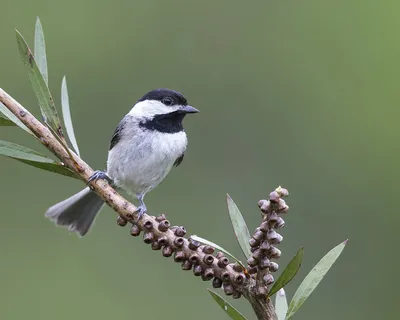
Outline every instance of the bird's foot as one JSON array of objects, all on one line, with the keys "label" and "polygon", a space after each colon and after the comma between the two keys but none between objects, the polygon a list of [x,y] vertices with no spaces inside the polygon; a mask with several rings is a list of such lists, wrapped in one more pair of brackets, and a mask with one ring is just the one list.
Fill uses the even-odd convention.
[{"label": "bird's foot", "polygon": [[88,184],[93,181],[100,179],[108,180],[106,181],[110,184],[112,184],[112,180],[105,172],[100,170],[96,170],[91,177],[90,176],[87,182],[87,184]]},{"label": "bird's foot", "polygon": [[140,220],[144,213],[145,214],[147,212],[147,208],[146,205],[142,204],[138,206],[135,212],[138,214],[138,220]]}]

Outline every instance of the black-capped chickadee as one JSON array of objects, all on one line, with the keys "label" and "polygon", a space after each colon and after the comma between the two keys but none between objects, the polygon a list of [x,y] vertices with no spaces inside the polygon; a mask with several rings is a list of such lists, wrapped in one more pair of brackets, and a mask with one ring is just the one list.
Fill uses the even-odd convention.
[{"label": "black-capped chickadee", "polygon": [[[169,172],[173,166],[177,166],[182,162],[187,145],[187,137],[182,125],[182,121],[186,114],[200,112],[189,104],[181,93],[167,89],[157,89],[147,93],[137,102],[126,116],[121,121],[113,134],[109,149],[106,172],[96,171],[89,181],[101,178],[106,179],[116,188],[121,188],[137,198],[139,202],[137,210],[139,217],[148,211],[143,200],[144,196],[161,182]],[[59,203],[49,208],[45,215],[58,225],[67,226],[69,230],[84,236],[90,229],[98,213],[104,205],[103,200],[88,187],[82,191]]]}]

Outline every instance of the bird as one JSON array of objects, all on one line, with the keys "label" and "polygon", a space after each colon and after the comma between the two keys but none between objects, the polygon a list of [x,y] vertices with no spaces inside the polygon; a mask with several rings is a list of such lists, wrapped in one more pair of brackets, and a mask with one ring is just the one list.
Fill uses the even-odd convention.
[{"label": "bird", "polygon": [[[182,163],[187,146],[188,141],[182,122],[186,115],[199,112],[199,110],[188,104],[186,98],[179,92],[170,89],[160,88],[148,92],[136,102],[130,111],[122,119],[113,133],[109,147],[106,172],[98,170],[88,179],[88,183],[100,179],[105,179],[117,190],[122,189],[138,200],[139,204],[136,211],[139,219],[148,211],[144,201],[145,195],[157,186],[167,175],[174,166],[178,166]],[[89,186],[63,201],[51,206],[44,215],[57,225],[67,227],[69,231],[75,232],[81,237],[87,234],[105,203]]]}]

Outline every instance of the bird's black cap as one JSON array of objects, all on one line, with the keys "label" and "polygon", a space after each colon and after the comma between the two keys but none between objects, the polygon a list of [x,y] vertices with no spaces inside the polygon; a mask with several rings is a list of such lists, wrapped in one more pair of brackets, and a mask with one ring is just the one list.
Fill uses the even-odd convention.
[{"label": "bird's black cap", "polygon": [[170,89],[160,88],[147,92],[142,98],[138,100],[138,102],[148,100],[156,100],[162,102],[166,105],[170,106],[179,105],[185,106],[187,105],[187,101],[185,97],[180,93]]}]

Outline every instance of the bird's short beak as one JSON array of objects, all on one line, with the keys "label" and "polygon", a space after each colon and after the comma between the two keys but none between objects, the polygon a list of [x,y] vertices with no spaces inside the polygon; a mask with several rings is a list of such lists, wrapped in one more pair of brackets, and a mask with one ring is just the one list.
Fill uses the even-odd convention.
[{"label": "bird's short beak", "polygon": [[183,106],[180,110],[181,112],[186,113],[198,113],[199,111],[199,110],[191,106],[187,105],[185,106]]}]

